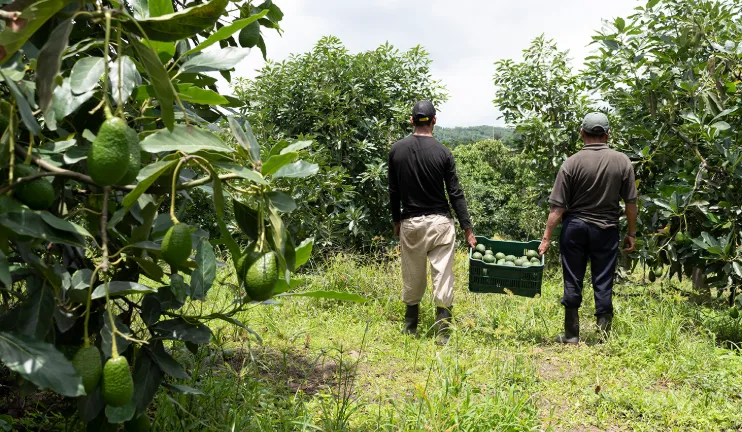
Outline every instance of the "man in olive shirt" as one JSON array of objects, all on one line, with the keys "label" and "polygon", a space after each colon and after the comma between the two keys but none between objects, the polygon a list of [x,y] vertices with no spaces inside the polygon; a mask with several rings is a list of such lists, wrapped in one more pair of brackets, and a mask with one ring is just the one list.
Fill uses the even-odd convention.
[{"label": "man in olive shirt", "polygon": [[579,342],[579,308],[582,302],[583,283],[588,261],[590,259],[598,326],[605,335],[609,332],[613,314],[612,295],[615,270],[618,256],[619,236],[620,199],[624,200],[628,226],[628,231],[623,242],[625,253],[635,250],[637,206],[637,196],[634,169],[627,155],[608,148],[609,128],[608,118],[603,113],[591,113],[586,116],[582,125],[581,136],[585,147],[565,161],[559,172],[550,199],[551,211],[539,251],[543,255],[548,251],[553,230],[562,221],[560,248],[564,279],[564,295],[561,302],[565,307],[565,334],[557,338],[557,342],[575,344]]},{"label": "man in olive shirt", "polygon": [[433,137],[433,129],[437,120],[434,105],[428,101],[419,101],[413,109],[411,121],[415,129],[412,135],[394,144],[389,152],[388,173],[390,204],[394,226],[395,235],[400,238],[403,285],[402,299],[406,306],[404,333],[415,334],[418,324],[419,304],[423,297],[427,283],[427,263],[430,262],[436,311],[436,325],[441,336],[439,343],[447,344],[453,297],[454,280],[453,267],[456,230],[449,210],[452,206],[471,248],[476,245],[464,195],[459,185],[452,153]]}]

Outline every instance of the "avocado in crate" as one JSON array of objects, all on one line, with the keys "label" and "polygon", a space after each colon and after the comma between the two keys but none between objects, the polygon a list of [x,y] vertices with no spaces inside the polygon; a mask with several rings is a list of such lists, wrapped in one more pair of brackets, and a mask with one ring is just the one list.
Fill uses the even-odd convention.
[{"label": "avocado in crate", "polygon": [[[469,291],[481,293],[511,293],[518,296],[533,297],[541,294],[543,275],[544,258],[537,252],[540,241],[521,242],[494,240],[484,237],[476,237],[478,243],[477,248],[470,251],[469,282]],[[472,257],[482,249],[493,252],[492,259],[488,259],[488,254],[477,260]]]}]

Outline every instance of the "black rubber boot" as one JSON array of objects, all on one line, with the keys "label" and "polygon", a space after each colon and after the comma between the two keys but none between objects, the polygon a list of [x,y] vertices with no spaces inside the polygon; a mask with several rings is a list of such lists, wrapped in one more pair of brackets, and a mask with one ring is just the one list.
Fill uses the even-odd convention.
[{"label": "black rubber boot", "polygon": [[452,312],[451,314],[452,307],[444,308],[446,307],[436,307],[436,322],[435,324],[438,335],[437,343],[440,345],[445,345],[448,343],[450,336],[450,324],[452,320]]},{"label": "black rubber boot", "polygon": [[611,331],[612,323],[613,313],[607,313],[603,314],[597,314],[597,325],[601,333],[602,339],[607,339]]},{"label": "black rubber boot", "polygon": [[573,308],[565,308],[564,335],[561,335],[556,338],[557,343],[572,344],[579,344],[579,309]]},{"label": "black rubber boot", "polygon": [[403,334],[407,334],[412,335],[416,334],[419,318],[419,304],[415,305],[407,305],[405,315],[405,322],[403,332]]}]

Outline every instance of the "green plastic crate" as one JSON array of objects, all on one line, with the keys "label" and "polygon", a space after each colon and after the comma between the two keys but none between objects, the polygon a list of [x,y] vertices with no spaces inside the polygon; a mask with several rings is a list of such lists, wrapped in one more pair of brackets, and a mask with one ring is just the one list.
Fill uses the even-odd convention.
[{"label": "green plastic crate", "polygon": [[[472,259],[473,250],[470,249],[469,258],[469,290],[478,293],[504,293],[509,292],[515,295],[527,297],[534,297],[541,294],[544,265],[544,256],[541,257],[541,266],[525,267],[507,267],[494,264],[489,264],[482,261]],[[476,236],[478,244],[483,244],[494,253],[502,252],[506,255],[513,255],[517,257],[526,255],[527,250],[538,250],[541,241],[519,242],[494,240],[484,237]]]}]

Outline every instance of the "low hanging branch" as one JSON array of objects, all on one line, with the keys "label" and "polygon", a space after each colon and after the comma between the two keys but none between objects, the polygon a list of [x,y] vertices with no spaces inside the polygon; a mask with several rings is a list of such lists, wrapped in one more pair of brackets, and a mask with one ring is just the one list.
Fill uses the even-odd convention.
[{"label": "low hanging branch", "polygon": [[[42,169],[46,171],[29,176],[17,179],[11,184],[0,188],[0,195],[5,194],[20,185],[42,177],[62,177],[71,179],[83,183],[91,185],[97,185],[91,177],[81,173],[57,167],[36,157],[31,154],[31,161]],[[205,177],[180,184],[176,189],[181,190],[189,189],[210,183],[212,180],[212,176]],[[219,179],[223,181],[241,179],[242,177],[236,174],[227,174],[219,176]],[[21,146],[16,143],[15,150],[22,159],[28,157],[27,151]],[[137,185],[128,185],[124,186],[111,186],[112,189],[126,191],[132,191]],[[146,192],[159,193],[167,192],[169,188],[153,187]]]}]

